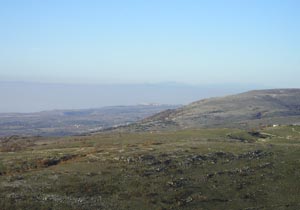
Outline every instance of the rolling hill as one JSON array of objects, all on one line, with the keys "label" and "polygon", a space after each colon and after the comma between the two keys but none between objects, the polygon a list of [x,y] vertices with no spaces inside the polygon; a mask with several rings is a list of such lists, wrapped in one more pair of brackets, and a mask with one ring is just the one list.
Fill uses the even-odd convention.
[{"label": "rolling hill", "polygon": [[170,130],[190,128],[221,127],[251,128],[264,125],[285,124],[300,124],[300,89],[271,89],[269,90],[257,90],[229,96],[206,99],[194,102],[188,105],[172,110],[166,110],[127,127],[132,130],[144,131],[151,130]]}]

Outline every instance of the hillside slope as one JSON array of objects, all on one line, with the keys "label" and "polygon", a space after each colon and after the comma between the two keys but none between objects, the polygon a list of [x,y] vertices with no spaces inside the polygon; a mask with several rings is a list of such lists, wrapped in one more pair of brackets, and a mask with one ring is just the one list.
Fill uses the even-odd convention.
[{"label": "hillside slope", "polygon": [[247,128],[262,125],[285,124],[296,124],[300,122],[300,89],[274,89],[272,90],[257,90],[230,96],[224,97],[206,99],[198,101],[174,110],[167,110],[145,119],[138,123],[131,125],[130,128],[136,130],[167,130],[187,128],[218,127],[242,127]]}]

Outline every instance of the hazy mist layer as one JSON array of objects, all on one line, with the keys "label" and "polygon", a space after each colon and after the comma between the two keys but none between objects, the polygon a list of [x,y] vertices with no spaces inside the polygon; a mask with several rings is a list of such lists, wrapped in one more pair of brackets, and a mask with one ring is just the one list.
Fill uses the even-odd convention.
[{"label": "hazy mist layer", "polygon": [[262,88],[253,86],[239,85],[218,85],[192,86],[180,84],[167,83],[155,84],[125,84],[103,85],[64,84],[50,84],[36,83],[14,82],[0,82],[0,95],[2,103],[0,103],[0,112],[32,112],[57,109],[71,109],[96,108],[105,106],[124,105],[133,105],[145,103],[174,104],[186,104],[204,98],[227,95],[241,92],[253,89]]}]

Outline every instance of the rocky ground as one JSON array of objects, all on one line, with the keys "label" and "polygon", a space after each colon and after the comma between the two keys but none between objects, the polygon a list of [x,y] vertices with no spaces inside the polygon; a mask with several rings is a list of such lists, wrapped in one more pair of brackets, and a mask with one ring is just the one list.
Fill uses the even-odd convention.
[{"label": "rocky ground", "polygon": [[246,210],[263,209],[300,209],[300,166],[300,128],[296,126],[279,126],[279,127],[250,132],[234,129],[208,129],[155,133],[106,133],[93,136],[56,138],[43,138],[25,139],[29,143],[22,147],[18,146],[24,139],[16,137],[11,140],[1,139],[0,166],[0,209],[6,210],[11,209],[79,209],[198,209],[242,209]]}]

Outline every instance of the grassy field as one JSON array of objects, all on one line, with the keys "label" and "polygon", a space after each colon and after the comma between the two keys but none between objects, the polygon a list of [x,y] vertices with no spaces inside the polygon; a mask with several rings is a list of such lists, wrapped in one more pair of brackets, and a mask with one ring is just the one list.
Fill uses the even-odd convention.
[{"label": "grassy field", "polygon": [[262,130],[249,132],[236,129],[210,129],[188,130],[172,132],[124,133],[106,133],[89,136],[56,138],[28,138],[14,137],[1,139],[0,156],[0,209],[33,210],[67,209],[81,210],[108,209],[115,210],[122,209],[139,210],[143,209],[160,210],[166,209],[220,210],[227,209],[231,210],[240,209],[248,210],[275,209],[300,209],[300,126],[281,126],[274,128],[266,128]]}]

